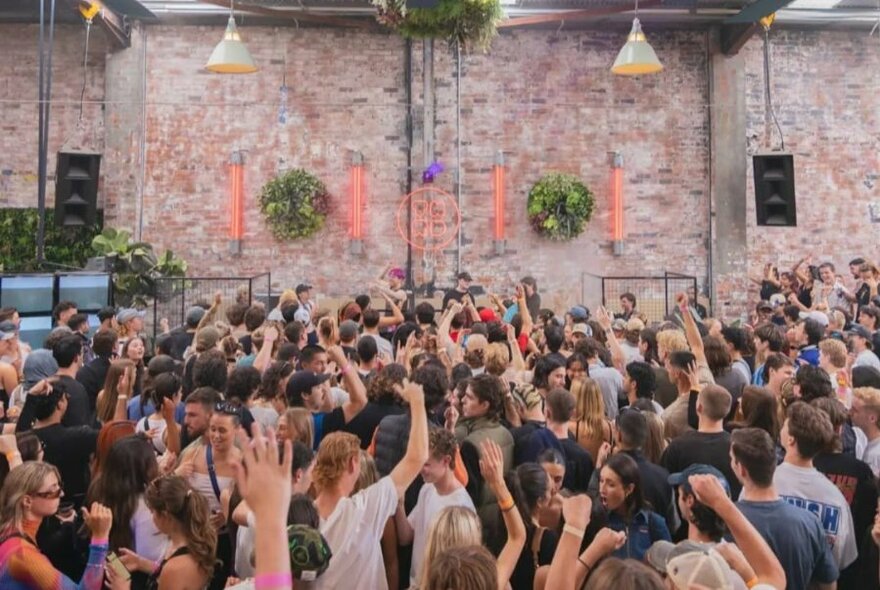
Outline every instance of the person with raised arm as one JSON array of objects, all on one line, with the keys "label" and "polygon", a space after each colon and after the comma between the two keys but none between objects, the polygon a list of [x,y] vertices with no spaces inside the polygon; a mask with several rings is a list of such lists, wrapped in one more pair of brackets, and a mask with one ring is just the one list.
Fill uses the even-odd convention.
[{"label": "person with raised arm", "polygon": [[318,493],[315,504],[320,517],[320,529],[330,546],[334,556],[329,567],[317,584],[318,589],[347,588],[354,590],[386,590],[388,586],[381,549],[380,541],[387,521],[396,511],[399,499],[419,473],[429,457],[427,414],[422,386],[408,381],[403,387],[398,387],[398,393],[410,406],[411,423],[406,454],[388,475],[369,487],[351,496],[360,474],[360,438],[348,433],[334,432],[323,439],[318,451],[313,477]]}]

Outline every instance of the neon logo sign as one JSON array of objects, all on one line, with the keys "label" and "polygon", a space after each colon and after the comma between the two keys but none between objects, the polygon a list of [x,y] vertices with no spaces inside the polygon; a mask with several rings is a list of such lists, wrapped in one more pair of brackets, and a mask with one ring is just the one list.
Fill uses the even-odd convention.
[{"label": "neon logo sign", "polygon": [[[451,243],[458,233],[461,225],[461,214],[452,195],[431,185],[416,190],[404,197],[397,210],[397,227],[399,235],[414,248],[421,250],[441,250]],[[412,214],[411,237],[407,230],[407,208],[410,201],[412,205]]]}]

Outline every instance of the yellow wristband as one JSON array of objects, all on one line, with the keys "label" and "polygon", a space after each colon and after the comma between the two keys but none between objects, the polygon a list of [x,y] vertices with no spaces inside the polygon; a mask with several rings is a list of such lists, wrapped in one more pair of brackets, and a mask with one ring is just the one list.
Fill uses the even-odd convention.
[{"label": "yellow wristband", "polygon": [[5,457],[6,457],[8,463],[11,463],[14,457],[19,456],[20,458],[20,452],[18,451],[9,451],[5,453]]},{"label": "yellow wristband", "polygon": [[506,511],[511,509],[515,506],[515,502],[511,496],[507,496],[506,498],[499,500],[498,504],[502,512],[506,512]]},{"label": "yellow wristband", "polygon": [[746,586],[750,589],[757,585],[759,581],[757,577],[753,577],[752,579],[746,582]]}]

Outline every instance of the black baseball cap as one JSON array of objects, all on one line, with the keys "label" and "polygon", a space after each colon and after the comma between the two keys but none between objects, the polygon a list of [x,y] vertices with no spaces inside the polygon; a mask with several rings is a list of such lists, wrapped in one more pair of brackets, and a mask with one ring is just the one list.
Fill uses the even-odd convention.
[{"label": "black baseball cap", "polygon": [[668,475],[668,484],[674,487],[683,486],[688,493],[692,493],[689,481],[689,477],[693,475],[710,475],[714,476],[718,479],[728,496],[730,496],[730,490],[728,482],[725,476],[716,468],[710,465],[702,464],[692,464],[681,472]]},{"label": "black baseball cap", "polygon": [[307,370],[294,372],[290,378],[286,387],[286,395],[288,399],[296,399],[300,397],[304,394],[309,394],[312,388],[323,383],[329,379],[331,375],[324,373],[320,374]]},{"label": "black baseball cap", "polygon": [[866,339],[866,340],[871,341],[872,339],[872,335],[870,331],[862,325],[858,324],[853,324],[847,332],[848,334],[852,335],[856,335]]},{"label": "black baseball cap", "polygon": [[298,295],[303,292],[309,291],[313,288],[310,284],[302,283],[296,286],[295,293]]}]

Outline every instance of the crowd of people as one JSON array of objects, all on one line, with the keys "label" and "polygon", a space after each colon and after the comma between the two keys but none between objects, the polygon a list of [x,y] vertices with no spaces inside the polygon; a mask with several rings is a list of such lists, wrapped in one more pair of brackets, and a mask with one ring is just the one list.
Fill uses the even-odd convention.
[{"label": "crowd of people", "polygon": [[17,310],[0,308],[0,588],[41,590],[364,589],[478,590],[495,589],[880,589],[878,478],[880,471],[880,310],[877,266],[859,259],[850,262],[851,276],[840,277],[832,264],[804,260],[787,273],[768,265],[758,282],[761,296],[749,322],[725,323],[681,293],[674,312],[661,322],[647,321],[634,294],[623,293],[613,310],[576,305],[559,314],[542,306],[536,279],[525,276],[511,293],[475,298],[469,273],[460,273],[439,308],[404,291],[405,272],[390,266],[358,296],[336,309],[321,307],[308,283],[283,292],[272,309],[243,296],[226,302],[220,294],[187,310],[181,327],[162,322],[155,337],[146,337],[143,313],[130,308],[102,310],[95,331],[73,301],[59,303],[54,312],[56,326],[38,349],[19,341]]}]

